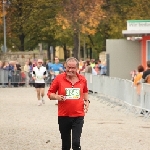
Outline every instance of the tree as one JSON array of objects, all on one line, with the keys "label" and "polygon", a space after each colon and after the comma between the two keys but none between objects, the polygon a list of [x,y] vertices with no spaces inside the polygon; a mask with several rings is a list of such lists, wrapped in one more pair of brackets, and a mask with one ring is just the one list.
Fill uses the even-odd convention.
[{"label": "tree", "polygon": [[[0,3],[0,31],[3,31],[2,30],[2,20],[3,16],[2,3]],[[2,32],[0,32],[0,41],[2,41],[1,38],[3,36]],[[1,43],[0,42],[0,44],[1,44]]]},{"label": "tree", "polygon": [[[126,29],[127,21],[128,20],[136,20],[145,19],[149,19],[150,12],[149,11],[150,5],[150,1],[146,0],[142,1],[138,0],[128,0],[124,1],[120,0],[106,0],[105,7],[104,5],[104,9],[106,16],[106,18],[105,19],[101,21],[100,28],[99,30],[102,30],[104,34],[108,38],[122,38],[122,30],[125,29]],[[107,31],[104,30],[107,29]]]},{"label": "tree", "polygon": [[1,19],[3,16],[2,7],[2,3],[0,3],[0,24],[2,24],[2,19]]},{"label": "tree", "polygon": [[85,0],[62,0],[62,10],[58,13],[57,18],[56,18],[59,25],[62,25],[62,27],[64,30],[69,29],[72,31],[74,44],[74,49],[73,51],[74,57],[79,58],[79,39],[80,33],[82,33],[88,35],[93,35],[96,33],[96,29],[100,21],[104,14],[101,8],[102,4],[103,6],[103,1],[101,0],[91,0],[93,1]]},{"label": "tree", "polygon": [[54,18],[55,14],[56,11],[50,8],[55,8],[56,1],[52,0],[47,1],[45,0],[35,0],[37,1],[29,0],[24,1],[20,0],[13,0],[11,3],[11,8],[10,6],[9,12],[11,31],[11,39],[13,43],[17,46],[20,51],[24,51],[25,50],[25,46],[29,47],[29,43],[31,44],[32,48],[39,42],[43,40],[43,31],[41,30],[47,26],[49,26],[49,20],[50,18]]}]

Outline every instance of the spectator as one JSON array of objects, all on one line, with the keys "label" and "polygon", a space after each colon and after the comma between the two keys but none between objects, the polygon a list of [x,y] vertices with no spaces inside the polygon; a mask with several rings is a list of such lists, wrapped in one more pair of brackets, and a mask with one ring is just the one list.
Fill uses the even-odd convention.
[{"label": "spectator", "polygon": [[17,60],[16,63],[16,69],[21,72],[21,66]]},{"label": "spectator", "polygon": [[79,72],[85,72],[86,64],[85,60],[84,62],[83,60],[83,64],[81,69],[79,69]]},{"label": "spectator", "polygon": [[106,63],[105,61],[104,61],[101,66],[100,74],[102,75],[106,75],[107,70]]},{"label": "spectator", "polygon": [[90,61],[86,61],[85,66],[85,73],[92,73],[92,68],[90,64]]},{"label": "spectator", "polygon": [[147,61],[147,70],[143,72],[142,78],[142,82],[146,83],[150,83],[150,61]]},{"label": "spectator", "polygon": [[0,69],[4,68],[1,66],[3,66],[3,62],[1,60],[0,63]]},{"label": "spectator", "polygon": [[134,81],[134,79],[137,73],[136,70],[134,70],[130,72],[131,76],[131,81],[135,82]]},{"label": "spectator", "polygon": [[98,62],[95,62],[94,71],[95,69],[96,75],[97,75],[101,74],[100,73],[99,65]]},{"label": "spectator", "polygon": [[64,61],[63,66],[64,71],[66,71],[66,61],[65,63]]},{"label": "spectator", "polygon": [[3,68],[4,71],[5,69],[4,76],[4,85],[8,86],[8,82],[9,78],[8,80],[9,68],[9,63],[6,61],[4,61]]},{"label": "spectator", "polygon": [[[1,70],[3,69],[3,63],[4,62],[0,61],[0,72],[1,74]],[[2,85],[2,82],[0,78],[0,85]]]},{"label": "spectator", "polygon": [[4,61],[3,69],[6,70],[10,71],[9,70],[9,65],[8,61]]},{"label": "spectator", "polygon": [[[19,64],[17,69],[17,62],[15,61],[11,62],[13,63],[14,69],[12,73],[12,80],[14,87],[18,87],[18,83],[20,82],[20,71]],[[19,70],[17,70],[18,68]]]},{"label": "spectator", "polygon": [[29,63],[30,62],[26,61],[24,66],[24,70],[26,77],[26,86],[30,85],[29,84],[29,76],[30,68]]},{"label": "spectator", "polygon": [[144,69],[145,68],[141,65],[139,65],[137,69],[137,74],[134,78],[134,85],[136,88],[137,94],[140,95],[141,87],[141,81]]},{"label": "spectator", "polygon": [[9,61],[9,70],[8,79],[9,85],[10,87],[13,83],[12,82],[12,76],[14,72],[14,65],[13,61]]},{"label": "spectator", "polygon": [[99,71],[101,71],[101,67],[102,63],[101,65],[101,60],[98,60],[98,63]]},{"label": "spectator", "polygon": [[95,66],[95,60],[93,59],[91,59],[91,64],[90,64],[93,69]]},{"label": "spectator", "polygon": [[80,59],[79,64],[79,70],[81,70],[84,64],[82,59]]}]

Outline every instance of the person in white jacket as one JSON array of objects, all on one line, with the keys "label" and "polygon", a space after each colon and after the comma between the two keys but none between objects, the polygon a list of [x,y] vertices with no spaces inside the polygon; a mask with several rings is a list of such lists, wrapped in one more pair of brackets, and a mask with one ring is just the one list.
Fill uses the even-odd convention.
[{"label": "person in white jacket", "polygon": [[43,61],[42,59],[38,59],[37,63],[37,67],[36,65],[33,69],[32,75],[33,79],[35,82],[35,87],[37,92],[38,106],[42,106],[40,105],[45,104],[45,102],[43,98],[45,94],[45,80],[44,80],[46,77],[47,76],[46,67],[42,66],[43,62]]}]

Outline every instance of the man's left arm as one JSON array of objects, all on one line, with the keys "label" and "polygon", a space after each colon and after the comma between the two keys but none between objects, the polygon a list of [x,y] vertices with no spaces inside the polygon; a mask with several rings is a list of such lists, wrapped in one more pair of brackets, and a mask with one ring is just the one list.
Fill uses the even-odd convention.
[{"label": "man's left arm", "polygon": [[85,113],[87,113],[89,106],[90,101],[89,101],[88,97],[88,93],[84,93],[84,102],[85,108],[84,106]]},{"label": "man's left arm", "polygon": [[46,68],[45,66],[45,70],[43,74],[43,78],[44,80],[47,76],[47,73]]},{"label": "man's left arm", "polygon": [[85,108],[84,106],[85,112],[86,113],[87,113],[89,106],[90,100],[89,102],[88,91],[87,84],[87,80],[85,80],[85,83],[83,91],[84,95],[84,100]]}]

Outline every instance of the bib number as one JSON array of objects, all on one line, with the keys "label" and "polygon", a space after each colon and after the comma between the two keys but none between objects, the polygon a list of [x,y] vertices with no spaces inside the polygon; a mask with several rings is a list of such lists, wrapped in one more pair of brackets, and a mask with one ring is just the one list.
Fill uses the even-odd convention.
[{"label": "bib number", "polygon": [[59,75],[59,71],[56,71],[54,72],[55,76]]},{"label": "bib number", "polygon": [[66,90],[66,99],[79,99],[80,97],[80,88],[68,88],[64,89]]},{"label": "bib number", "polygon": [[43,78],[43,76],[36,76],[37,81],[38,80],[42,80]]}]

